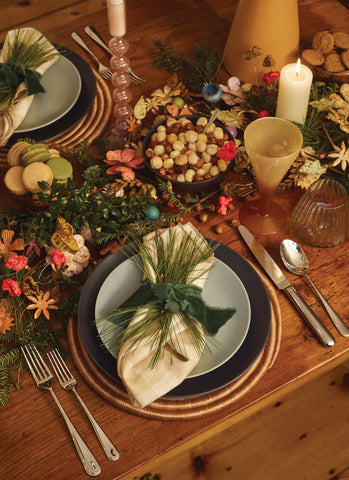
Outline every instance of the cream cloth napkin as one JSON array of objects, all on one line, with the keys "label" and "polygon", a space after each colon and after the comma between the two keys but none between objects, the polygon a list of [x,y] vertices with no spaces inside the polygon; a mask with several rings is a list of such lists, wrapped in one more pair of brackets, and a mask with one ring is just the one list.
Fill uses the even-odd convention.
[{"label": "cream cloth napkin", "polygon": [[[17,90],[14,103],[7,111],[0,115],[0,147],[5,145],[16,129],[21,123],[25,117],[29,109],[34,98],[34,95],[28,96],[25,84],[22,81]],[[0,56],[0,63],[6,63],[8,51],[17,35],[24,40],[29,34],[32,43],[38,42],[42,43],[49,42],[40,32],[30,27],[8,31]],[[59,57],[59,52],[54,48],[51,53],[56,52],[56,56],[52,56],[48,61],[34,69],[42,75],[56,62]]]},{"label": "cream cloth napkin", "polygon": [[[196,365],[201,355],[194,346],[185,324],[177,314],[173,314],[172,326],[163,355],[154,368],[149,368],[150,360],[154,352],[152,351],[151,332],[139,341],[136,346],[132,346],[133,341],[127,341],[121,348],[118,354],[117,363],[118,374],[128,392],[132,404],[138,408],[143,408],[170,391],[184,380]],[[208,274],[208,270],[214,261],[213,253],[208,260],[198,265],[196,269],[188,279],[187,283],[194,279],[191,283],[203,289]],[[199,248],[205,241],[199,232],[195,229],[191,223],[186,223],[185,225],[179,224],[172,228],[178,242],[188,233]],[[144,244],[153,251],[155,259],[157,254],[154,239],[156,234],[153,232],[143,238]],[[145,315],[145,309],[140,309],[131,320],[130,325],[140,320]],[[169,229],[163,229],[160,233],[166,246],[169,236]],[[151,267],[147,265],[149,271],[153,273]],[[203,336],[203,331],[199,323],[200,328]],[[151,279],[155,281],[154,274]]]}]

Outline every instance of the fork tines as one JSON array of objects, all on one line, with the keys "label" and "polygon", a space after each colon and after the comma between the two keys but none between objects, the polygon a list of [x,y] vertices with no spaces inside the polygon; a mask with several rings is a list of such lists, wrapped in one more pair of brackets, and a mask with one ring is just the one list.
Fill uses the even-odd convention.
[{"label": "fork tines", "polygon": [[47,353],[47,355],[53,368],[56,375],[60,381],[62,381],[66,382],[70,380],[74,380],[74,378],[63,359],[58,349],[55,349]]},{"label": "fork tines", "polygon": [[53,376],[41,356],[36,346],[34,345],[26,345],[21,347],[21,349],[29,369],[36,383],[37,383],[44,377],[49,378]]}]

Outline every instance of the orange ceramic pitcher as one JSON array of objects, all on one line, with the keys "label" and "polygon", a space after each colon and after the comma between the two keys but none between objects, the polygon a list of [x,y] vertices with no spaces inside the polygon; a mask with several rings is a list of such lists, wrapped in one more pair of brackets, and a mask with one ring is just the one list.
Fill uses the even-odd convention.
[{"label": "orange ceramic pitcher", "polygon": [[[241,81],[256,84],[260,83],[262,75],[271,69],[262,66],[264,57],[270,55],[275,59],[275,65],[272,70],[280,70],[286,64],[295,62],[298,56],[299,48],[299,33],[298,0],[240,0],[234,18],[223,55],[223,63],[230,75],[238,77]],[[259,57],[248,60],[244,59],[245,53],[253,46],[259,47],[264,53]]]}]

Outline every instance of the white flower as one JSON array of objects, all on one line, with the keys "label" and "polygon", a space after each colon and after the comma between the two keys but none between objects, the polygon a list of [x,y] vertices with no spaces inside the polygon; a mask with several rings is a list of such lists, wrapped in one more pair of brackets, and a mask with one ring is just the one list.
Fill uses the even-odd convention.
[{"label": "white flower", "polygon": [[244,99],[244,94],[252,88],[251,84],[246,83],[241,86],[240,81],[238,77],[230,77],[227,82],[227,86],[221,85],[220,86],[223,92],[222,96],[222,100],[228,105],[236,105],[242,103]]},{"label": "white flower", "polygon": [[346,146],[344,141],[342,141],[341,146],[341,147],[334,145],[335,152],[331,153],[328,155],[330,158],[334,158],[336,159],[333,164],[333,166],[336,166],[340,164],[343,171],[344,171],[349,163],[349,150]]}]

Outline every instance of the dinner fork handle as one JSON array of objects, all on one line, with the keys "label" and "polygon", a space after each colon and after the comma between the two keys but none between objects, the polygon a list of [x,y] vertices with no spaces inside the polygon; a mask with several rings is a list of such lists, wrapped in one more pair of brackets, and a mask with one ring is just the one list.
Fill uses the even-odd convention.
[{"label": "dinner fork handle", "polygon": [[49,390],[52,396],[64,419],[72,439],[78,455],[80,459],[86,473],[90,476],[98,476],[101,472],[101,468],[99,464],[93,454],[80,435],[70,420],[57,397],[52,388]]},{"label": "dinner fork handle", "polygon": [[110,54],[113,55],[113,54],[106,43],[104,41],[99,35],[96,30],[93,27],[87,26],[84,29],[85,33],[98,44],[103,48]]},{"label": "dinner fork handle", "polygon": [[98,64],[100,63],[97,57],[87,45],[81,37],[77,32],[73,32],[72,31],[71,36],[75,41],[77,43],[94,58]]},{"label": "dinner fork handle", "polygon": [[119,452],[102,429],[94,418],[86,405],[74,387],[73,391],[85,412],[91,424],[102,447],[106,455],[109,460],[114,461],[118,460],[120,456]]}]

